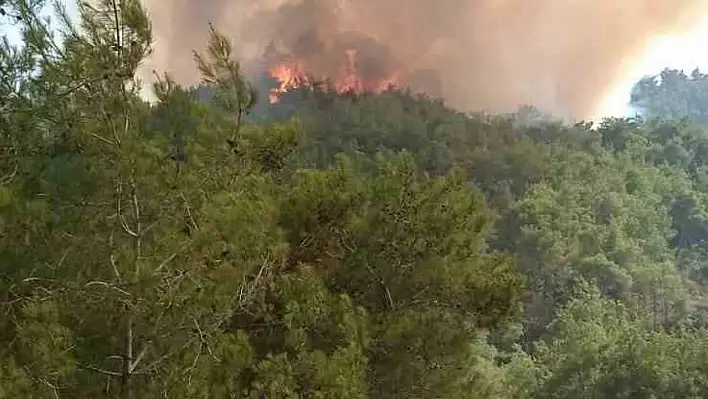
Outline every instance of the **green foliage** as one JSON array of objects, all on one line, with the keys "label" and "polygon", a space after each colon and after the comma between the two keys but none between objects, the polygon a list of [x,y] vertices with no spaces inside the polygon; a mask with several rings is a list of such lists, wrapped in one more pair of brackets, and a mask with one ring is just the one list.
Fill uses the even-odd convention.
[{"label": "green foliage", "polygon": [[680,330],[673,334],[649,329],[640,318],[634,317],[624,306],[601,298],[597,290],[590,290],[575,299],[559,313],[558,318],[551,327],[554,336],[551,342],[541,342],[534,351],[534,362],[540,366],[529,367],[529,358],[517,358],[510,366],[510,372],[520,378],[513,380],[518,384],[517,389],[524,397],[553,398],[582,397],[594,398],[615,397],[621,398],[644,397],[680,397],[695,398],[702,397],[706,391],[706,380],[702,377],[696,378],[705,368],[705,332]]},{"label": "green foliage", "polygon": [[651,119],[658,118],[680,119],[685,118],[701,123],[708,123],[708,117],[706,113],[708,81],[708,76],[696,68],[689,76],[680,70],[666,68],[657,76],[645,77],[635,84],[630,104],[644,116]]},{"label": "green foliage", "polygon": [[[708,130],[689,121],[607,119],[596,130],[584,122],[570,127],[529,107],[509,115],[465,115],[429,98],[402,91],[340,95],[319,87],[286,93],[277,105],[258,103],[255,86],[245,78],[225,36],[212,29],[207,51],[194,57],[204,79],[200,88],[184,88],[168,75],[157,75],[154,105],[141,100],[135,70],[151,47],[150,23],[139,1],[100,1],[80,5],[81,24],[74,26],[60,8],[56,16],[64,24],[56,38],[38,15],[42,3],[18,0],[0,4],[22,26],[23,46],[0,45],[0,306],[0,397],[191,398],[498,398],[705,397],[708,390],[706,337],[708,254]],[[661,86],[641,82],[635,98],[649,111],[676,117],[676,104],[705,78],[697,73],[690,79],[666,72]]]},{"label": "green foliage", "polygon": [[455,171],[444,177],[429,179],[416,170],[412,157],[405,155],[385,162],[368,178],[363,176],[344,158],[335,170],[323,172],[305,172],[294,178],[294,186],[283,210],[286,217],[281,223],[288,232],[291,251],[288,264],[315,263],[322,264],[324,277],[336,291],[345,293],[368,312],[373,343],[369,349],[372,396],[399,397],[416,397],[428,392],[437,392],[444,397],[458,397],[476,389],[475,382],[467,379],[473,365],[471,344],[478,328],[495,325],[516,314],[520,284],[509,261],[501,255],[485,252],[484,236],[489,224],[480,197],[467,187],[463,174]]},{"label": "green foliage", "polygon": [[240,64],[232,58],[231,45],[226,37],[210,26],[210,38],[206,54],[202,55],[195,51],[194,56],[197,66],[203,77],[203,83],[212,85],[216,88],[213,93],[213,99],[216,105],[230,115],[236,116],[236,130],[240,127],[243,119],[257,101],[256,92],[242,76]]}]

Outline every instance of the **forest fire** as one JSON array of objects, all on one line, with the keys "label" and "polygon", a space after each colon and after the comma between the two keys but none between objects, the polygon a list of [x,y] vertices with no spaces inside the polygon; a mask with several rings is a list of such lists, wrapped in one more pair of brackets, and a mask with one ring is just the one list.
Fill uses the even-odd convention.
[{"label": "forest fire", "polygon": [[373,92],[377,93],[400,86],[399,74],[395,71],[388,76],[382,77],[381,75],[365,77],[361,70],[358,50],[348,48],[344,53],[343,62],[335,63],[339,66],[333,70],[329,73],[304,60],[290,60],[278,63],[269,69],[270,76],[278,82],[279,86],[270,91],[270,103],[277,103],[282,93],[302,87],[311,86],[316,82],[323,82],[328,84],[330,89],[340,93],[351,92],[358,93]]},{"label": "forest fire", "polygon": [[287,91],[295,89],[302,86],[306,86],[311,84],[310,80],[305,71],[298,62],[293,62],[289,64],[278,64],[270,70],[270,74],[280,85],[270,91],[270,102],[275,103],[279,101],[279,95]]},{"label": "forest fire", "polygon": [[[144,65],[142,75],[149,81],[153,70],[169,70],[182,84],[195,84],[200,78],[192,61],[191,50],[202,48],[208,35],[207,25],[213,22],[217,30],[232,38],[237,58],[253,67],[253,76],[273,75],[282,84],[281,90],[305,85],[303,71],[318,79],[329,78],[341,88],[384,88],[397,70],[401,85],[414,92],[445,100],[446,104],[465,111],[478,110],[508,112],[526,103],[573,119],[593,117],[601,101],[626,79],[654,40],[690,31],[705,18],[708,0],[580,0],[574,1],[552,0],[522,1],[500,0],[224,0],[190,1],[141,0],[153,17],[152,26],[156,41],[149,65]],[[355,74],[346,73],[347,49],[354,49],[359,60]],[[264,61],[262,50],[273,44],[273,57]],[[308,61],[294,66],[292,60]]]}]

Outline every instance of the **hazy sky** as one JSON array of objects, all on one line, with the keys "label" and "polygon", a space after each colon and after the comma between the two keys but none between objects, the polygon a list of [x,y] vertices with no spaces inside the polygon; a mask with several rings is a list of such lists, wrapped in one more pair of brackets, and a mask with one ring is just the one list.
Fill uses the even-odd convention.
[{"label": "hazy sky", "polygon": [[704,72],[708,71],[708,16],[703,24],[694,30],[679,36],[659,38],[650,45],[642,58],[637,60],[631,67],[630,72],[623,83],[617,86],[599,107],[597,112],[598,116],[624,116],[629,110],[627,105],[632,85],[642,77],[646,75],[654,75],[667,67],[671,68],[682,69],[689,73],[698,66]]},{"label": "hazy sky", "polygon": [[[708,72],[708,16],[705,22],[696,29],[678,36],[658,38],[649,45],[643,57],[638,58],[630,64],[629,72],[623,82],[615,87],[612,93],[599,105],[595,114],[596,118],[607,116],[626,116],[630,111],[628,105],[629,93],[634,82],[646,75],[656,74],[666,67],[682,69],[689,72],[696,67]],[[17,32],[7,25],[2,25],[0,29],[0,34],[6,34],[13,39],[18,39]],[[67,8],[71,11],[75,11],[75,0],[66,0]]]},{"label": "hazy sky", "polygon": [[[19,40],[20,36],[18,30],[10,23],[4,18],[0,23],[0,36],[7,36],[11,42],[15,42]],[[60,0],[60,2],[65,4],[66,7],[69,14],[76,17],[76,0]],[[52,12],[53,10],[49,8],[48,12]]]}]

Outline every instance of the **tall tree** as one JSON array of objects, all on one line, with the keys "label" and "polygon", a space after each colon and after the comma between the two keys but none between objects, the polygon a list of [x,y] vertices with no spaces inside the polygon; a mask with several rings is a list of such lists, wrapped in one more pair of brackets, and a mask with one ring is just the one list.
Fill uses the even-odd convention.
[{"label": "tall tree", "polygon": [[696,69],[689,76],[680,70],[670,69],[665,69],[658,75],[643,78],[633,87],[630,105],[641,113],[644,117],[652,119],[660,117],[665,118],[686,118],[701,123],[708,123],[708,76]]}]

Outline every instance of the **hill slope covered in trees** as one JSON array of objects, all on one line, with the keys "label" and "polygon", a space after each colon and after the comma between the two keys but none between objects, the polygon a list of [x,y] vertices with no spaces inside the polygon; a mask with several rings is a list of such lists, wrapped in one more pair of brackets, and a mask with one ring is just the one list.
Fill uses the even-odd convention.
[{"label": "hill slope covered in trees", "polygon": [[708,350],[706,286],[708,279],[708,128],[690,121],[610,119],[594,130],[587,124],[563,125],[526,108],[512,115],[466,114],[447,108],[442,102],[400,91],[357,95],[305,89],[289,93],[276,105],[255,104],[251,89],[228,52],[228,42],[214,31],[211,49],[199,59],[212,102],[164,76],[155,86],[157,104],[142,102],[132,75],[150,47],[149,22],[137,0],[103,1],[95,8],[83,7],[82,30],[66,25],[64,38],[53,42],[44,23],[24,0],[0,3],[25,29],[23,47],[0,47],[0,149],[0,398],[702,398],[708,396]]}]

